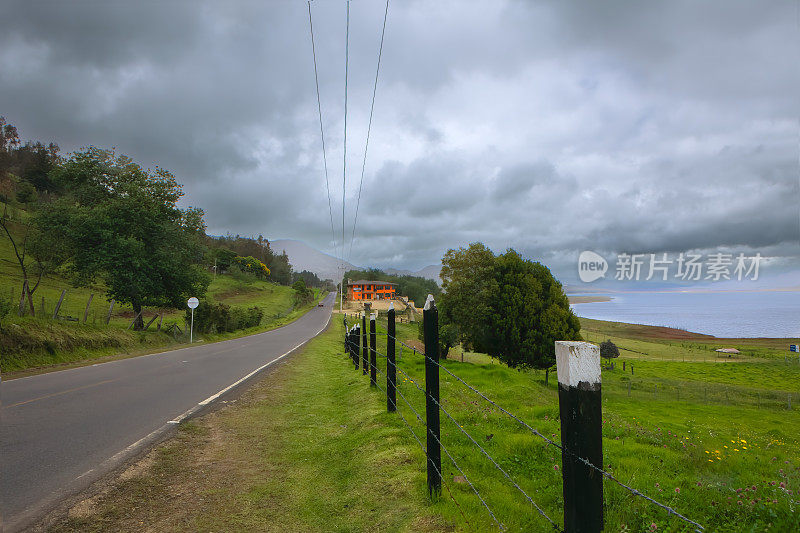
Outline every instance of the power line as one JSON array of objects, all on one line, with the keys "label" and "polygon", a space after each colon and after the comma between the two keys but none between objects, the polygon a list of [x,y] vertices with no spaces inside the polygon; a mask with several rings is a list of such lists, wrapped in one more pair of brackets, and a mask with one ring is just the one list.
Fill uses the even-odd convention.
[{"label": "power line", "polygon": [[342,202],[342,244],[341,249],[342,255],[340,263],[341,272],[340,295],[340,312],[343,311],[343,300],[345,288],[344,285],[344,254],[345,232],[345,210],[346,188],[346,158],[347,136],[347,113],[348,91],[349,46],[349,38],[350,0],[347,0],[346,9],[347,13],[346,20],[346,41],[345,74],[344,99],[344,126],[343,149],[343,179]]},{"label": "power line", "polygon": [[350,8],[350,0],[347,0],[346,31],[346,46],[345,69],[344,102],[344,126],[343,149],[343,180],[342,203],[342,256],[345,237],[345,214],[346,180],[346,160],[347,138],[347,115],[348,93],[348,80],[349,58],[349,30]]},{"label": "power line", "polygon": [[322,147],[325,176],[331,228],[332,236],[332,242],[335,255],[337,249],[333,219],[332,214],[332,209],[327,162],[321,105],[316,56],[311,7],[311,1],[308,2],[309,23],[311,38],[316,90],[318,105],[318,109]]},{"label": "power line", "polygon": [[359,187],[357,205],[355,212],[350,248],[348,255],[348,261],[351,256],[356,227],[365,170],[370,135],[374,109],[376,93],[381,61],[389,4],[389,0],[386,1],[381,37],[374,84],[367,132],[366,139],[365,148]]}]

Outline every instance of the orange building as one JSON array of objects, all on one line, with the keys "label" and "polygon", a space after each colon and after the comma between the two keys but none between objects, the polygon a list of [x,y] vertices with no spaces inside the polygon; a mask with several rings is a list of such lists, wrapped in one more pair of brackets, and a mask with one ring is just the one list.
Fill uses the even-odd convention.
[{"label": "orange building", "polygon": [[396,284],[388,282],[381,281],[359,280],[354,282],[348,279],[348,294],[347,296],[349,300],[376,300],[393,299],[396,295]]}]

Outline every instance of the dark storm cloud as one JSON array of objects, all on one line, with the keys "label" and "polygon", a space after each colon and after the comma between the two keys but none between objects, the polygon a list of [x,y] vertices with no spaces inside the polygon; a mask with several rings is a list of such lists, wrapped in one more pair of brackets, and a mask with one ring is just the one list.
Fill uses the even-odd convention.
[{"label": "dark storm cloud", "polygon": [[[796,3],[694,2],[631,3],[417,2],[391,4],[352,261],[357,264],[418,268],[438,261],[446,249],[481,240],[498,252],[510,247],[549,263],[558,274],[574,278],[575,257],[584,248],[606,253],[733,249],[762,250],[785,268],[800,256],[797,92],[800,84]],[[147,166],[165,166],[185,184],[185,203],[205,208],[210,231],[297,238],[330,252],[334,251],[322,161],[306,3],[302,2],[97,2],[59,3],[6,2],[0,14],[5,23],[0,39],[0,113],[19,127],[24,137],[57,142],[68,151],[87,145],[112,146]],[[351,21],[345,257],[349,252],[383,11],[379,2],[351,2]],[[341,251],[344,40],[344,2],[316,2],[313,7],[334,226]]]}]

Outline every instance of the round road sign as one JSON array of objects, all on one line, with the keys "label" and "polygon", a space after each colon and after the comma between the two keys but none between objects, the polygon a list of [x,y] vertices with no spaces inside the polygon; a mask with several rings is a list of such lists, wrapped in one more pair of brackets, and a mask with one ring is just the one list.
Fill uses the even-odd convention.
[{"label": "round road sign", "polygon": [[193,309],[197,308],[199,304],[199,300],[195,297],[191,297],[187,302],[187,306],[191,309]]}]

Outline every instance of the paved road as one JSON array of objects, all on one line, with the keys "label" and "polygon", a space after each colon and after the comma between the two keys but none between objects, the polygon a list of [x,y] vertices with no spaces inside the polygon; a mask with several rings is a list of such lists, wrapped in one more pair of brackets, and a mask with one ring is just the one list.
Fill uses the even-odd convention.
[{"label": "paved road", "polygon": [[2,382],[2,407],[0,411],[0,511],[5,531],[15,531],[29,525],[65,497],[78,492],[145,446],[162,438],[181,418],[198,411],[215,400],[228,389],[318,334],[329,322],[334,298],[332,293],[325,300],[325,308],[316,307],[296,321],[277,330],[232,340]]}]

